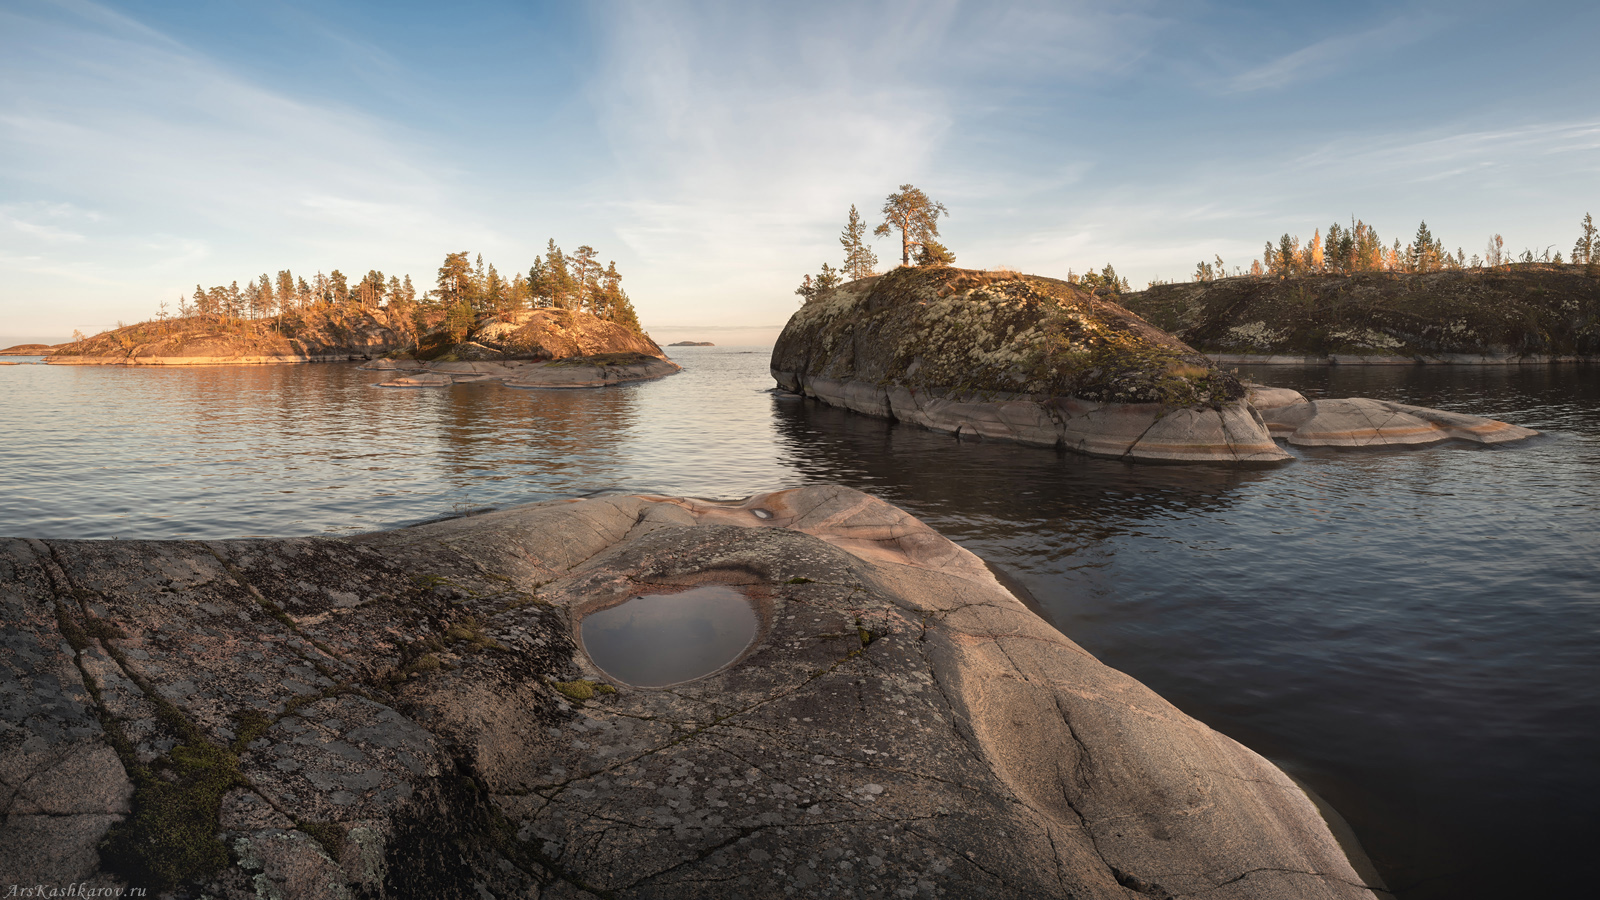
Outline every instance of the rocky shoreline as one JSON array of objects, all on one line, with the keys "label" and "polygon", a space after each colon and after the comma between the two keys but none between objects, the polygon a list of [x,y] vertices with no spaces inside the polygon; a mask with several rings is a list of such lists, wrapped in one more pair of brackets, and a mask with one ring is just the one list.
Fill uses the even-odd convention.
[{"label": "rocky shoreline", "polygon": [[[1309,797],[1273,764],[1180,712],[1130,677],[1104,666],[1029,611],[977,558],[897,508],[847,488],[816,486],[726,502],[635,496],[552,502],[347,539],[188,541],[0,541],[0,690],[1,880],[186,891],[209,896],[858,897],[950,896],[1372,898]],[[579,626],[589,612],[631,597],[709,585],[737,589],[760,619],[756,640],[731,664],[699,680],[651,690],[611,680],[584,653]]]}]

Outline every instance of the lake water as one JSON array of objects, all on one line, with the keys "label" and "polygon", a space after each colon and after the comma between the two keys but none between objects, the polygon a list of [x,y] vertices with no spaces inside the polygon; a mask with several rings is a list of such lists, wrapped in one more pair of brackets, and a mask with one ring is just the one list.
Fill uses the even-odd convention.
[{"label": "lake water", "polygon": [[1529,442],[1488,448],[1454,444],[1397,452],[1298,450],[1288,465],[1265,470],[1133,465],[926,432],[770,393],[766,348],[673,348],[687,372],[658,382],[588,391],[517,391],[489,383],[409,392],[370,387],[381,376],[346,365],[166,369],[0,366],[5,441],[0,446],[0,534],[64,538],[182,538],[355,533],[486,507],[609,490],[728,497],[814,482],[846,483],[900,505],[1018,577],[1064,634],[1208,723],[1268,756],[1323,794],[1350,821],[1395,891],[1405,899],[1516,896],[1588,889],[1600,786],[1600,367],[1246,369],[1260,381],[1325,396],[1366,396],[1489,415],[1545,432]]}]

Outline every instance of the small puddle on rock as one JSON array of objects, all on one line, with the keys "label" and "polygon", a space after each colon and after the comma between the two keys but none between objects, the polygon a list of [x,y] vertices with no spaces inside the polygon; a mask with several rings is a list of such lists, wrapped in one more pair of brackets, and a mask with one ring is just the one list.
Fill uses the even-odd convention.
[{"label": "small puddle on rock", "polygon": [[710,674],[738,657],[757,635],[758,617],[749,600],[737,589],[723,585],[709,585],[670,594],[656,594],[637,596],[619,605],[588,614],[580,622],[580,632],[585,651],[599,668],[618,681],[641,687],[667,686]]}]

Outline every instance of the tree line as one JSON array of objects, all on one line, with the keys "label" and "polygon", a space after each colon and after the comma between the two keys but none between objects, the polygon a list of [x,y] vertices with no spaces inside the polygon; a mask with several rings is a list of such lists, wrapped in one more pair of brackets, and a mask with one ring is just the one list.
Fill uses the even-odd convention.
[{"label": "tree line", "polygon": [[[202,316],[247,323],[319,307],[386,308],[404,317],[422,334],[442,325],[462,337],[482,315],[496,315],[508,321],[521,311],[545,308],[581,310],[636,331],[642,331],[635,309],[621,286],[621,276],[612,260],[601,268],[596,250],[587,244],[568,255],[551,238],[543,256],[536,257],[526,273],[517,272],[507,279],[479,254],[469,263],[470,251],[446,254],[434,289],[419,294],[410,276],[386,276],[375,268],[354,283],[337,268],[325,276],[320,270],[312,278],[298,277],[287,269],[241,283],[205,288],[197,284],[192,295],[179,296],[175,312],[178,317]],[[163,300],[156,317],[165,322],[174,310]]]},{"label": "tree line", "polygon": [[[1475,253],[1469,258],[1462,247],[1449,253],[1423,220],[1411,241],[1403,246],[1398,238],[1387,247],[1374,228],[1355,218],[1348,227],[1335,222],[1324,232],[1318,228],[1311,239],[1302,245],[1298,236],[1283,234],[1276,242],[1267,241],[1261,258],[1252,261],[1248,271],[1234,270],[1234,275],[1287,277],[1315,273],[1395,272],[1421,273],[1450,270],[1478,270],[1518,264],[1546,263],[1563,264],[1562,252],[1551,254],[1554,244],[1538,254],[1527,248],[1519,256],[1506,249],[1502,234],[1491,235],[1482,254]],[[1580,232],[1569,259],[1571,263],[1600,267],[1600,236],[1590,214],[1586,214],[1579,226]],[[1194,281],[1209,281],[1229,276],[1220,255],[1213,262],[1201,261],[1192,276]]]},{"label": "tree line", "polygon": [[568,255],[550,238],[544,256],[535,258],[525,274],[519,271],[506,279],[492,263],[486,267],[480,253],[473,266],[468,264],[466,251],[447,254],[437,276],[437,287],[426,295],[425,301],[448,312],[448,328],[462,330],[478,317],[490,313],[508,321],[519,311],[543,308],[581,310],[639,332],[643,332],[633,305],[621,286],[622,277],[612,260],[601,268],[595,248],[584,244]]}]

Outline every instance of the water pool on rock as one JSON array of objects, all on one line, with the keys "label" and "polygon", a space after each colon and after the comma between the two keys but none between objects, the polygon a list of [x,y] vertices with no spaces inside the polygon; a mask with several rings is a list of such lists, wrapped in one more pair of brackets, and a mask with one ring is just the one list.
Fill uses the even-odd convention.
[{"label": "water pool on rock", "polygon": [[640,687],[662,687],[709,675],[738,658],[757,634],[758,618],[748,599],[737,589],[723,585],[708,585],[674,593],[636,596],[618,605],[586,615],[579,625],[584,649],[599,668],[614,679]]}]

